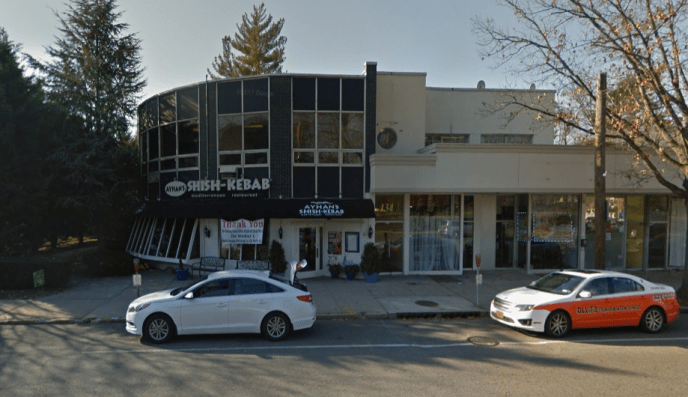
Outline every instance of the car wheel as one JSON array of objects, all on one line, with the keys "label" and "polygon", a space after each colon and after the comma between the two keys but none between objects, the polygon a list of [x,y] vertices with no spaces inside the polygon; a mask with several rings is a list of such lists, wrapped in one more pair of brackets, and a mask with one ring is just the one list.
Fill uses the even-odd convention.
[{"label": "car wheel", "polygon": [[562,337],[567,334],[571,327],[571,322],[570,318],[566,312],[558,310],[549,315],[545,323],[545,330],[546,334],[552,337]]},{"label": "car wheel", "polygon": [[263,320],[261,327],[261,332],[264,337],[272,341],[278,341],[284,339],[290,333],[291,325],[287,316],[282,313],[276,312],[268,314]]},{"label": "car wheel", "polygon": [[660,308],[656,307],[649,307],[643,314],[641,319],[640,326],[645,332],[655,333],[660,331],[665,323],[664,314]]},{"label": "car wheel", "polygon": [[164,343],[169,341],[172,337],[174,333],[174,325],[171,319],[167,316],[163,314],[153,314],[145,321],[143,329],[143,335],[145,339],[153,343]]}]

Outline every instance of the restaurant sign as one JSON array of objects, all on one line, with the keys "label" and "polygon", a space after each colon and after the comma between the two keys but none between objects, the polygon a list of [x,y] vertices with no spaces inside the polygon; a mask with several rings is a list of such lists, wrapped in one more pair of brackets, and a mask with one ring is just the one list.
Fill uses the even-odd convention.
[{"label": "restaurant sign", "polygon": [[166,184],[164,188],[165,194],[169,197],[180,197],[186,195],[192,198],[240,198],[263,197],[266,195],[270,187],[270,181],[268,178],[256,179],[197,180],[185,182],[179,181],[173,181]]},{"label": "restaurant sign", "polygon": [[340,208],[340,206],[331,202],[327,201],[312,201],[299,210],[300,217],[324,217],[328,218],[333,217],[343,217],[344,213],[344,209]]}]

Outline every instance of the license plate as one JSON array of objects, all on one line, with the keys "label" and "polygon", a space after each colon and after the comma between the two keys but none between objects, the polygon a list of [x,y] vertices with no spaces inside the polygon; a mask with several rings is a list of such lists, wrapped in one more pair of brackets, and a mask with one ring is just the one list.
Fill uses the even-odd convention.
[{"label": "license plate", "polygon": [[496,311],[495,313],[495,317],[499,319],[503,319],[504,318],[504,314],[500,311]]}]

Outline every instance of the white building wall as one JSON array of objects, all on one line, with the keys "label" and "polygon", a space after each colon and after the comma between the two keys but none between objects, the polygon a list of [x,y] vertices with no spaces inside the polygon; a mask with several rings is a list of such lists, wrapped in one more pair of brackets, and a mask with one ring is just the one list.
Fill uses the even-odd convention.
[{"label": "white building wall", "polygon": [[425,132],[429,134],[470,134],[469,144],[481,144],[481,134],[522,134],[533,135],[533,144],[553,144],[554,138],[554,130],[552,125],[537,120],[534,113],[521,110],[514,105],[504,107],[503,103],[510,101],[516,96],[528,103],[538,103],[546,108],[552,108],[554,103],[554,91],[544,90],[516,90],[488,89],[427,88]]}]

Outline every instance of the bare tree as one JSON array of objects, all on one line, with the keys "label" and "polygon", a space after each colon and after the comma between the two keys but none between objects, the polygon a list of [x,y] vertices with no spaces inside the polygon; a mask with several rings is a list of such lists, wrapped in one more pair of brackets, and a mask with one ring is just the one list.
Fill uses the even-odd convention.
[{"label": "bare tree", "polygon": [[[536,111],[552,121],[585,135],[594,135],[595,75],[604,71],[608,76],[609,95],[606,108],[607,137],[620,142],[635,154],[636,166],[642,168],[673,193],[688,201],[688,81],[686,76],[687,16],[687,0],[499,0],[513,11],[519,22],[515,28],[497,26],[492,18],[477,18],[473,22],[484,57],[494,58],[497,67],[505,67],[516,74],[533,76],[533,80],[557,87],[557,109],[553,111],[543,106],[521,102],[515,96],[509,100],[527,110]],[[684,271],[679,295],[688,298],[688,271]],[[671,166],[681,176],[682,184],[673,183],[666,176]]]}]

